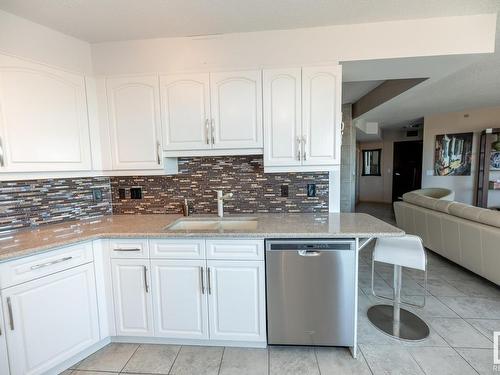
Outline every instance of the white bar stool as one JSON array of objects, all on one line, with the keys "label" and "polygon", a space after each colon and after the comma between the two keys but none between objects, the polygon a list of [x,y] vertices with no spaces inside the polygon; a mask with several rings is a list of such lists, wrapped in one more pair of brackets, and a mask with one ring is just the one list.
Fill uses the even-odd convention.
[{"label": "white bar stool", "polygon": [[[421,308],[425,306],[425,295],[427,291],[427,260],[425,250],[420,237],[412,235],[406,235],[402,237],[382,238],[377,239],[373,252],[372,263],[372,272],[371,289],[374,296],[381,299],[392,301],[393,305],[377,305],[370,307],[367,313],[369,319],[372,324],[385,333],[396,338],[413,341],[422,340],[429,336],[429,327],[421,318],[407,310],[400,308],[404,305]],[[424,299],[422,305],[416,305],[401,301],[402,267],[411,268],[424,271],[425,285]],[[377,295],[374,290],[374,276],[375,262],[381,262],[394,265],[394,272],[393,299],[386,297]]]}]

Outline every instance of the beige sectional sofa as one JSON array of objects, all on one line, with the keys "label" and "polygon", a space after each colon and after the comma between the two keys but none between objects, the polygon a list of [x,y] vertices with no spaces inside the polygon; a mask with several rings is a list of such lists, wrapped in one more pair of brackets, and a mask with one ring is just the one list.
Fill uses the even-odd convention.
[{"label": "beige sectional sofa", "polygon": [[420,236],[427,248],[478,274],[500,286],[500,212],[476,207],[453,201],[453,193],[446,189],[423,189],[404,194],[402,202],[395,202],[394,207],[397,225],[407,233]]}]

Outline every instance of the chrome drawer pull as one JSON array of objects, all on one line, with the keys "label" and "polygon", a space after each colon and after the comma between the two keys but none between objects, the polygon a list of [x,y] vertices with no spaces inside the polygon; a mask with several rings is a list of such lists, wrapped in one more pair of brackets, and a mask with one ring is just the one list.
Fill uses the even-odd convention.
[{"label": "chrome drawer pull", "polygon": [[68,261],[74,258],[71,256],[67,257],[66,257],[53,261],[32,266],[31,265],[31,270],[34,270],[50,266],[67,261]]},{"label": "chrome drawer pull", "polygon": [[4,151],[2,143],[2,139],[0,137],[0,167],[4,167],[5,166],[4,157]]},{"label": "chrome drawer pull", "polygon": [[9,318],[10,329],[13,330],[14,330],[14,323],[12,310],[11,299],[10,297],[7,297],[7,303]]},{"label": "chrome drawer pull", "polygon": [[118,251],[129,252],[141,251],[141,249],[139,248],[118,248],[114,249],[114,251]]},{"label": "chrome drawer pull", "polygon": [[161,145],[160,142],[157,141],[157,164],[160,165],[161,165],[161,161],[160,150]]}]

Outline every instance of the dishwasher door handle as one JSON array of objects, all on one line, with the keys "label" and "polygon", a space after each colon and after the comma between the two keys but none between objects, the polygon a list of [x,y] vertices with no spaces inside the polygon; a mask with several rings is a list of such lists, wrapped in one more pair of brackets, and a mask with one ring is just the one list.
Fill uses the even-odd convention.
[{"label": "dishwasher door handle", "polygon": [[301,256],[310,257],[316,256],[320,256],[321,254],[321,252],[320,251],[308,250],[298,250],[298,254]]}]

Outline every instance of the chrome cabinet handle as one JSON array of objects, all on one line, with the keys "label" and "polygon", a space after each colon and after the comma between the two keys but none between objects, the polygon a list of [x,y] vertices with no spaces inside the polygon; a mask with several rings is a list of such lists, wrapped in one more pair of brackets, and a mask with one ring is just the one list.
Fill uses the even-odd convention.
[{"label": "chrome cabinet handle", "polygon": [[211,140],[212,144],[215,144],[215,139],[214,135],[215,133],[214,122],[215,122],[212,118],[211,120]]},{"label": "chrome cabinet handle", "polygon": [[211,270],[208,266],[207,271],[208,287],[208,294],[211,294]]},{"label": "chrome cabinet handle", "polygon": [[117,249],[113,249],[113,251],[128,252],[132,252],[141,251],[141,249],[139,248],[115,248]]},{"label": "chrome cabinet handle", "polygon": [[161,146],[159,141],[157,141],[157,161],[158,165],[161,165],[160,148]]},{"label": "chrome cabinet handle", "polygon": [[14,323],[12,310],[11,299],[10,297],[7,297],[7,303],[9,318],[10,329],[13,330],[14,330]]},{"label": "chrome cabinet handle", "polygon": [[316,256],[320,256],[321,254],[321,252],[320,251],[304,250],[298,250],[298,254],[301,256],[310,257]]},{"label": "chrome cabinet handle", "polygon": [[307,140],[305,136],[303,136],[302,139],[303,155],[303,160],[306,161],[307,159],[307,155],[306,146]]},{"label": "chrome cabinet handle", "polygon": [[209,124],[210,123],[209,119],[206,119],[205,122],[205,128],[206,144],[209,145],[210,143],[210,138],[209,131],[210,133]]},{"label": "chrome cabinet handle", "polygon": [[67,257],[65,257],[60,259],[45,263],[39,264],[32,266],[31,265],[31,270],[34,270],[50,266],[67,261],[68,261],[74,258],[71,256]]},{"label": "chrome cabinet handle", "polygon": [[204,276],[204,271],[203,267],[200,267],[200,272],[201,286],[201,290],[202,294],[205,294]]},{"label": "chrome cabinet handle", "polygon": [[300,137],[297,137],[297,143],[298,153],[297,160],[301,161],[302,160],[301,151],[301,141]]},{"label": "chrome cabinet handle", "polygon": [[144,281],[144,285],[146,293],[149,293],[149,287],[147,281],[147,267],[145,266],[143,266]]},{"label": "chrome cabinet handle", "polygon": [[5,166],[4,157],[4,153],[2,141],[2,139],[0,136],[0,167],[4,167]]}]

